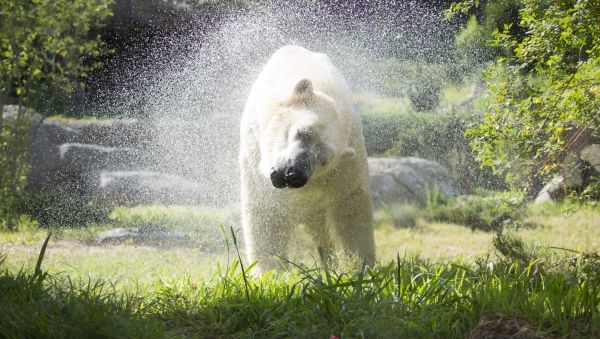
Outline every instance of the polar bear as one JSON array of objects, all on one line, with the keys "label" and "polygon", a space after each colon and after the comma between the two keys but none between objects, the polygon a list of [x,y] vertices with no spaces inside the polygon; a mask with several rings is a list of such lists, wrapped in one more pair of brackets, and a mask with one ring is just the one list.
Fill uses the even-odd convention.
[{"label": "polar bear", "polygon": [[342,245],[339,249],[356,256],[372,266],[375,260],[375,251],[372,218],[372,206],[365,148],[360,119],[353,112],[350,90],[343,76],[326,55],[313,52],[301,47],[289,45],[278,49],[266,64],[252,87],[242,116],[239,160],[241,172],[241,215],[247,254],[250,262],[257,262],[257,272],[280,268],[281,258],[286,258],[288,245],[295,226],[303,223],[323,253],[329,258],[334,252],[334,244]]}]

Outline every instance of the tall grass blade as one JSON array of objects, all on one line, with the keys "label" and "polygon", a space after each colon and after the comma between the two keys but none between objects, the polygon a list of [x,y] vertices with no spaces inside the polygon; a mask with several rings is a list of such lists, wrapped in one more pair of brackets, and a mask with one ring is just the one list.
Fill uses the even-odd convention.
[{"label": "tall grass blade", "polygon": [[332,281],[326,256],[324,251],[323,248],[319,247],[318,248],[319,255],[323,265],[327,281],[328,285],[332,285]]},{"label": "tall grass blade", "polygon": [[239,252],[238,244],[237,243],[237,239],[234,232],[233,227],[230,227],[230,229],[232,236],[237,255],[240,263],[240,266],[242,273],[244,284],[246,296],[247,301],[250,302],[249,290],[247,277],[246,276],[246,272],[244,268],[241,256]]},{"label": "tall grass blade", "polygon": [[38,257],[34,273],[34,277],[38,277],[41,276],[42,271],[41,270],[41,266],[45,253],[47,246],[53,232],[49,232],[43,244]]}]

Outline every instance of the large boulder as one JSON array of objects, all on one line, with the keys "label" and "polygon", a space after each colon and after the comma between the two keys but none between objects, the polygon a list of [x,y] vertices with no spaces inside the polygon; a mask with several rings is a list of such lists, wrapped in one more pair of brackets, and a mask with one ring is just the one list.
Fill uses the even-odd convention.
[{"label": "large boulder", "polygon": [[105,147],[92,144],[70,143],[66,143],[59,146],[59,155],[61,167],[70,169],[75,168],[89,172],[97,172],[101,170],[120,170],[130,168],[140,163],[140,155],[137,149],[125,147]]},{"label": "large boulder", "polygon": [[590,144],[579,148],[578,153],[572,152],[568,154],[562,162],[560,174],[554,177],[548,182],[544,186],[537,194],[534,201],[536,203],[544,203],[550,201],[557,201],[565,198],[571,193],[581,192],[586,186],[592,182],[592,179],[600,177],[600,144]]},{"label": "large boulder", "polygon": [[93,185],[98,181],[99,171],[104,170],[119,170],[147,168],[152,162],[144,150],[149,148],[152,137],[148,123],[131,119],[125,120],[70,120],[41,119],[32,129],[29,158],[30,170],[27,180],[28,190],[35,192],[58,189],[66,192],[75,191],[79,193],[89,190],[89,185]]},{"label": "large boulder", "polygon": [[93,144],[108,147],[141,147],[150,145],[153,137],[152,133],[153,129],[152,122],[135,119],[105,119],[101,120],[68,120],[60,123],[74,129],[79,132],[76,137],[70,142],[75,142],[87,144]]},{"label": "large boulder", "polygon": [[534,203],[539,204],[544,203],[555,200],[559,200],[565,197],[568,193],[567,182],[564,177],[559,175],[552,178],[540,191],[535,198]]},{"label": "large boulder", "polygon": [[56,180],[55,176],[60,174],[60,155],[59,146],[65,143],[72,142],[80,132],[75,129],[58,122],[50,120],[44,120],[37,128],[33,134],[32,140],[30,146],[29,160],[30,166],[30,171],[27,178],[28,189],[35,191],[41,191],[46,187],[53,184]]},{"label": "large boulder", "polygon": [[[29,162],[30,168],[27,179],[27,184],[29,189],[35,191],[39,191],[51,182],[53,177],[52,172],[58,166],[59,156],[58,145],[62,143],[71,141],[77,132],[76,130],[57,122],[45,119],[43,116],[29,109],[21,107],[23,115],[29,128],[28,139],[29,137]],[[17,117],[19,107],[15,105],[4,105],[2,119],[10,124],[14,124]]]},{"label": "large boulder", "polygon": [[427,191],[439,190],[439,192],[448,197],[452,197],[458,195],[458,191],[448,170],[436,162],[418,158],[410,157],[403,158],[369,158],[368,162],[370,177],[373,200],[376,205],[382,204],[401,203],[414,203],[422,206],[427,203]]},{"label": "large boulder", "polygon": [[593,144],[588,146],[587,146],[581,150],[580,155],[581,159],[587,162],[591,168],[592,168],[596,175],[600,174],[600,144]]},{"label": "large boulder", "polygon": [[[186,121],[166,121],[162,124],[152,120],[120,119],[97,120],[93,119],[46,119],[30,110],[25,110],[26,116],[31,122],[29,159],[30,169],[27,178],[27,189],[31,192],[51,192],[77,198],[91,199],[108,204],[201,204],[209,206],[229,204],[237,197],[236,175],[220,169],[229,167],[235,152],[223,154],[222,149],[236,149],[215,143],[206,144],[205,139],[196,136],[206,120],[194,125]],[[19,113],[16,106],[5,106],[2,117],[8,121],[17,117]]]}]

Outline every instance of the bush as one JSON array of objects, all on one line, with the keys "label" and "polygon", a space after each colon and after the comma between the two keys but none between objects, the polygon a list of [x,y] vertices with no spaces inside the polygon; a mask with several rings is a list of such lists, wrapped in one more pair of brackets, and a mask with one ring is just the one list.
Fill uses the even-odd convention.
[{"label": "bush", "polygon": [[411,204],[407,204],[391,205],[383,204],[381,208],[377,210],[374,215],[375,222],[377,225],[388,226],[396,228],[411,228],[416,226],[418,219],[422,218],[423,212],[418,206]]},{"label": "bush", "polygon": [[23,214],[29,215],[38,222],[41,227],[84,227],[90,224],[107,222],[108,218],[109,208],[105,206],[100,206],[81,197],[51,192],[45,192],[34,194],[25,194],[19,204],[19,208]]},{"label": "bush", "polygon": [[18,208],[21,194],[23,194],[25,187],[25,177],[29,167],[26,156],[29,140],[28,132],[31,130],[32,126],[38,123],[39,119],[32,110],[28,110],[23,107],[11,106],[2,106],[0,102],[0,215],[2,222],[2,228],[7,229],[14,230],[18,229],[18,221],[21,217],[15,208]]},{"label": "bush", "polygon": [[448,222],[468,226],[474,230],[477,229],[487,231],[501,231],[504,226],[513,225],[520,225],[526,213],[526,209],[524,197],[521,194],[509,192],[489,192],[479,191],[477,195],[465,195],[445,201],[432,202],[428,202],[426,217],[431,220]]},{"label": "bush", "polygon": [[529,263],[536,259],[533,251],[527,247],[521,238],[512,233],[498,233],[492,241],[494,248],[509,262],[520,262],[523,264]]},{"label": "bush", "polygon": [[423,112],[417,113],[410,110],[410,106],[404,99],[372,96],[361,94],[354,97],[355,104],[362,114],[367,151],[369,155],[399,156],[403,157],[410,156],[418,157],[438,162],[448,168],[462,192],[473,192],[476,187],[497,190],[501,190],[506,188],[502,177],[493,174],[491,169],[481,169],[464,134],[471,126],[478,124],[482,116],[476,113],[480,107],[475,107],[475,113],[466,109],[453,110],[448,113],[434,112]]},{"label": "bush", "polygon": [[600,103],[600,9],[596,0],[571,1],[522,0],[518,26],[527,33],[520,38],[509,26],[495,32],[493,45],[512,51],[509,58],[501,58],[485,72],[490,95],[485,118],[477,128],[471,129],[468,133],[479,162],[505,176],[515,189],[524,189],[531,198],[538,192],[540,182],[564,171],[563,160],[568,153],[576,150],[588,134],[593,138],[599,137],[600,120],[598,110]]},{"label": "bush", "polygon": [[25,214],[15,213],[18,209],[18,208],[14,206],[18,204],[13,199],[3,200],[0,204],[0,230],[11,231],[21,231],[34,228],[38,226],[38,224],[36,220],[31,219],[31,217]]},{"label": "bush", "polygon": [[381,74],[376,75],[384,80],[381,85],[381,90],[384,94],[399,97],[407,98],[413,110],[418,112],[429,111],[438,108],[440,101],[440,96],[442,89],[449,80],[448,70],[450,69],[447,64],[420,62],[415,62],[399,59],[385,59],[377,61],[373,65],[374,71]]}]

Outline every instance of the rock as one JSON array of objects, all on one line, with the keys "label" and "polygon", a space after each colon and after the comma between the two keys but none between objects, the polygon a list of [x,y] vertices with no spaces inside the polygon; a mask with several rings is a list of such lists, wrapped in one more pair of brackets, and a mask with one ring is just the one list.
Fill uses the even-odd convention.
[{"label": "rock", "polygon": [[108,171],[100,173],[100,181],[96,189],[95,197],[102,202],[113,204],[197,204],[208,199],[202,195],[206,190],[202,185],[180,177],[172,175],[148,171],[117,171],[113,172]]},{"label": "rock", "polygon": [[72,143],[66,143],[59,146],[59,155],[61,166],[65,168],[79,168],[86,171],[91,172],[102,170],[121,170],[129,168],[139,163],[140,156],[136,149],[123,147],[122,148],[112,147],[107,147],[90,144]]},{"label": "rock", "polygon": [[[205,144],[210,137],[197,137],[198,132],[207,121],[200,121],[192,124],[188,121],[171,120],[161,123],[148,119],[144,120],[128,119],[81,120],[71,119],[46,119],[30,110],[26,110],[26,115],[31,122],[29,162],[30,171],[27,177],[27,190],[36,193],[48,191],[110,204],[121,203],[131,204],[146,203],[169,204],[200,204],[214,206],[237,201],[237,175],[220,169],[231,167],[231,160],[237,157],[233,147],[225,147],[233,151],[225,155],[221,152],[223,145],[216,143]],[[3,117],[9,121],[18,115],[17,106],[4,106]],[[213,128],[215,134],[218,128]]]},{"label": "rock", "polygon": [[412,157],[404,158],[369,158],[368,161],[372,193],[373,199],[376,204],[384,203],[388,204],[395,203],[413,203],[421,205],[425,205],[427,200],[427,190],[433,190],[436,186],[442,194],[448,197],[452,197],[458,195],[458,191],[455,186],[452,178],[447,169],[436,162]]},{"label": "rock", "polygon": [[534,203],[538,204],[547,202],[560,200],[566,197],[572,192],[578,192],[591,183],[592,178],[600,176],[600,144],[593,144],[581,147],[579,154],[571,153],[566,156],[561,165],[561,174],[554,177],[539,191],[535,198]]},{"label": "rock", "polygon": [[153,128],[150,122],[133,119],[105,119],[103,120],[69,120],[62,122],[63,125],[74,129],[79,132],[76,139],[71,142],[88,144],[93,144],[108,147],[133,147],[138,148],[149,145],[153,136],[150,132]]},{"label": "rock", "polygon": [[549,181],[540,191],[537,195],[534,201],[535,204],[539,204],[563,198],[568,194],[567,188],[565,184],[565,179],[561,176],[556,176]]},{"label": "rock", "polygon": [[140,232],[137,228],[116,228],[101,233],[97,235],[96,241],[98,244],[102,244],[107,243],[113,241],[120,242],[138,237]]},{"label": "rock", "polygon": [[56,147],[48,147],[48,153],[31,159],[31,163],[37,163],[36,167],[29,179],[29,190],[36,192],[45,190],[58,191],[68,195],[79,195],[87,198],[98,184],[101,171],[112,170],[123,170],[140,165],[140,156],[137,150],[130,148],[118,148],[76,143],[66,143]]},{"label": "rock", "polygon": [[[62,183],[67,176],[65,172],[61,171],[60,160],[60,156],[58,146],[62,143],[71,142],[78,133],[78,131],[53,120],[45,119],[39,114],[25,108],[25,117],[31,120],[30,129],[28,133],[29,141],[29,152],[28,157],[30,168],[27,177],[27,189],[32,192],[39,192],[48,187],[53,187]],[[15,105],[6,105],[4,109],[3,117],[8,121],[14,120],[17,116],[19,108]]]},{"label": "rock", "polygon": [[98,244],[121,243],[127,241],[132,241],[137,244],[170,245],[193,245],[191,239],[186,235],[182,233],[156,230],[147,230],[136,228],[116,228],[101,233],[96,237],[96,241]]},{"label": "rock", "polygon": [[581,150],[580,155],[581,159],[589,163],[589,164],[593,169],[596,173],[596,175],[600,175],[600,144],[592,144],[585,147]]},{"label": "rock", "polygon": [[151,137],[146,123],[141,123],[134,120],[107,120],[59,121],[51,119],[44,119],[38,127],[33,129],[29,156],[30,170],[27,180],[28,191],[38,192],[48,189],[52,190],[58,188],[69,191],[76,185],[78,191],[86,191],[88,183],[93,182],[99,170],[123,170],[133,168],[140,169],[150,162],[145,157],[142,149],[149,144]]},{"label": "rock", "polygon": [[585,172],[588,167],[588,164],[582,161],[582,160],[577,154],[571,153],[562,160],[560,175],[562,179],[561,185],[562,185],[564,189],[568,191],[577,187],[581,187],[585,183],[586,179],[586,174]]}]

